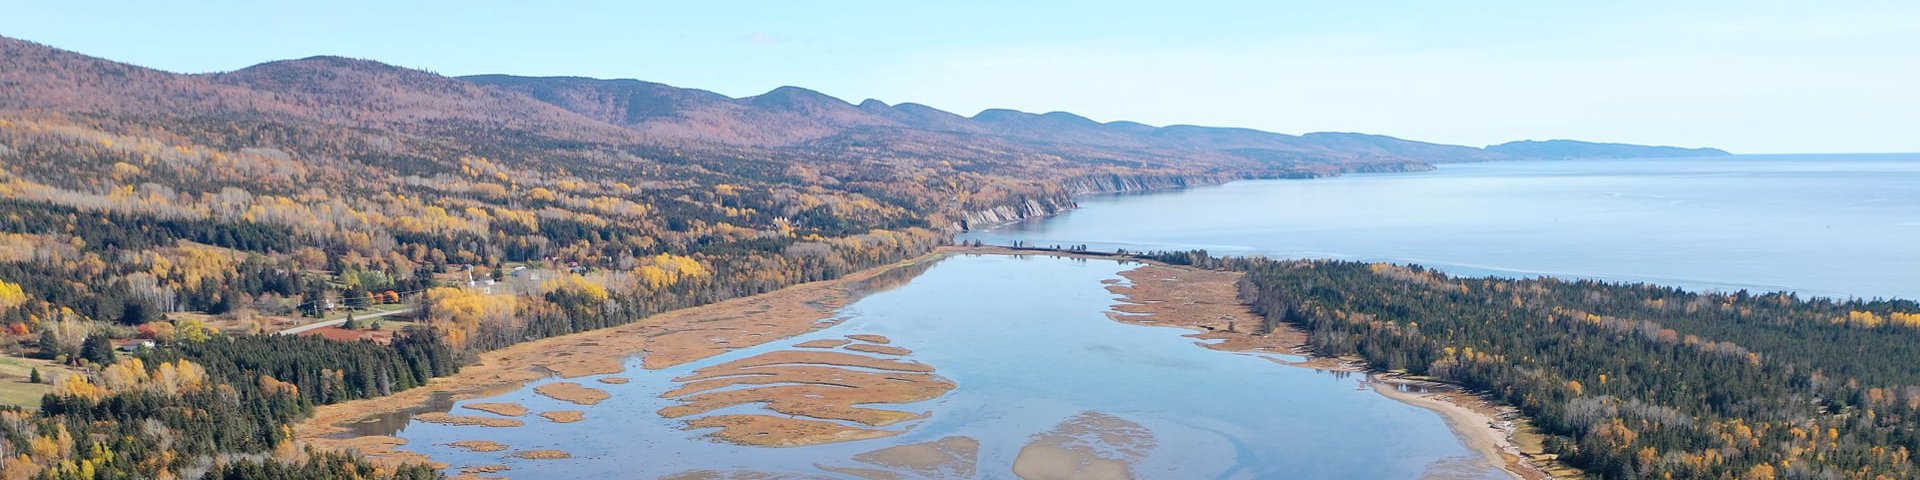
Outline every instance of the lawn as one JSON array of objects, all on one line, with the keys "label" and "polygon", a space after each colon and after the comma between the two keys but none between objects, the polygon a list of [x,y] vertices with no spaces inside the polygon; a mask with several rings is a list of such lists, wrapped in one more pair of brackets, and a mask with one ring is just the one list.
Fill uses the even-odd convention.
[{"label": "lawn", "polygon": [[[42,360],[16,357],[0,356],[0,405],[14,405],[37,409],[43,394],[49,390],[51,381],[59,377],[78,373],[71,369]],[[35,367],[39,369],[46,383],[38,384],[29,383],[30,373]]]}]

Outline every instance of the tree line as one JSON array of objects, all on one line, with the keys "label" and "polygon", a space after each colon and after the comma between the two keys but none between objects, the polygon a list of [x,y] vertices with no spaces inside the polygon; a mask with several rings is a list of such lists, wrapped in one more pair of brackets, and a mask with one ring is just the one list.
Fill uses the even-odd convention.
[{"label": "tree line", "polygon": [[1452,382],[1519,409],[1545,434],[1545,450],[1599,478],[1858,479],[1914,478],[1913,454],[1920,443],[1920,347],[1920,329],[1892,320],[1910,318],[1920,309],[1912,300],[1803,298],[1791,293],[1705,293],[1652,285],[1552,279],[1456,278],[1418,267],[1353,262],[1216,258],[1197,251],[1143,255],[1164,262],[1245,271],[1241,296],[1264,317],[1264,328],[1298,328],[1308,332],[1312,348],[1324,354],[1361,356],[1371,368]]}]

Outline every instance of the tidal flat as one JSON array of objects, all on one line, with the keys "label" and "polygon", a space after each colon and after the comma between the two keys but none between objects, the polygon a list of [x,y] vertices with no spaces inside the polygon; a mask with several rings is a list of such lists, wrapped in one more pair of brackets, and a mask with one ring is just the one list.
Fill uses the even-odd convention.
[{"label": "tidal flat", "polygon": [[[535,421],[511,429],[414,422],[386,434],[397,441],[368,443],[438,462],[452,470],[503,465],[522,475],[717,478],[747,472],[894,478],[902,476],[1072,478],[1186,477],[1253,478],[1268,476],[1511,478],[1492,457],[1469,446],[1441,416],[1367,389],[1363,374],[1292,366],[1315,361],[1299,350],[1297,332],[1249,333],[1259,321],[1233,299],[1233,274],[1113,260],[954,249],[891,271],[909,273],[876,285],[853,286],[882,274],[868,271],[846,283],[809,284],[780,292],[782,313],[759,297],[663,315],[633,327],[721,345],[704,349],[632,341],[627,351],[606,351],[620,368],[526,370],[533,378],[479,395],[456,397],[447,408],[510,403],[535,411],[577,411],[584,419],[568,423]],[[557,384],[592,385],[607,398],[585,406],[536,392]],[[557,339],[600,346],[625,342],[616,336],[650,337],[623,327]],[[511,447],[488,452],[453,446],[458,441]],[[566,451],[567,457],[522,458],[513,452]],[[772,318],[806,319],[803,327],[775,327]],[[353,419],[335,415],[337,439]],[[572,354],[553,361],[595,365]],[[674,356],[672,362],[650,361],[657,350]],[[759,327],[762,337],[742,336],[741,327]]]}]

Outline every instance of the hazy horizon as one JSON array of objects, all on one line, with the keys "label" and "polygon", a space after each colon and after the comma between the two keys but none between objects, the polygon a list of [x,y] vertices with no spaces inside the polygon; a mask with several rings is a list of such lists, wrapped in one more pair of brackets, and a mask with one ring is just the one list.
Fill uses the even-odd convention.
[{"label": "hazy horizon", "polygon": [[357,8],[229,2],[186,7],[134,3],[109,8],[58,4],[19,5],[0,24],[0,33],[98,57],[176,72],[228,71],[259,63],[320,55],[358,57],[450,75],[493,74],[637,79],[743,97],[791,84],[856,102],[918,103],[968,116],[989,108],[1069,112],[1100,121],[1240,127],[1285,133],[1360,132],[1438,143],[1480,146],[1519,140],[1575,139],[1584,141],[1719,148],[1742,154],[1916,152],[1920,141],[1905,133],[1920,96],[1905,85],[1920,72],[1920,6],[1883,2],[1660,5],[1648,2],[1594,8],[1479,1],[1471,8],[1402,3],[1393,8],[1215,3],[1181,8],[1094,4],[1030,6],[996,3],[959,6],[863,5],[851,12],[784,4],[644,7],[610,4],[444,6],[372,3]]}]

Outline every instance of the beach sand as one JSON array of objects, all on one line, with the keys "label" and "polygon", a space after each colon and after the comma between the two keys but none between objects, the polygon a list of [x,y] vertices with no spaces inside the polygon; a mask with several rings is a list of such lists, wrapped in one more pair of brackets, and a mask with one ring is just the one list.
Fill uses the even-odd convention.
[{"label": "beach sand", "polygon": [[[1151,264],[1121,273],[1127,284],[1113,283],[1107,289],[1124,297],[1110,317],[1126,323],[1185,327],[1199,331],[1189,337],[1210,341],[1202,346],[1222,351],[1278,353],[1301,356],[1306,360],[1295,361],[1266,357],[1280,364],[1326,371],[1366,372],[1365,363],[1358,358],[1318,357],[1307,347],[1307,333],[1289,325],[1276,325],[1272,331],[1260,333],[1260,318],[1237,299],[1240,273],[1155,264]],[[1537,458],[1541,452],[1524,452],[1511,440],[1515,429],[1497,418],[1502,412],[1485,399],[1437,384],[1428,385],[1451,393],[1417,393],[1398,389],[1414,381],[1374,374],[1376,390],[1389,398],[1440,413],[1457,436],[1488,463],[1518,478],[1530,480],[1550,478],[1543,467],[1528,459]]]}]

